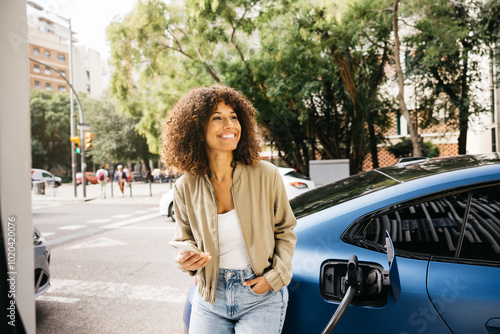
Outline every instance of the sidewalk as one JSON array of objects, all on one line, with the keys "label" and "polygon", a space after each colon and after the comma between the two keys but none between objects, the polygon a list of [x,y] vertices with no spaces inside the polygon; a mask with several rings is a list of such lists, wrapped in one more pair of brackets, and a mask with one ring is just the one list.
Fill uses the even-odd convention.
[{"label": "sidewalk", "polygon": [[[123,197],[116,182],[111,182],[106,185],[106,199],[100,197],[100,184],[86,186],[86,197],[83,197],[83,185],[77,186],[77,198],[74,194],[74,189],[72,184],[64,184],[57,188],[45,187],[45,194],[35,194],[33,190],[31,193],[32,203],[49,202],[67,202],[82,203],[89,202],[103,204],[124,204],[128,205],[143,204],[158,205],[162,195],[171,189],[172,184],[168,183],[156,183],[132,182],[125,188]],[[113,197],[111,195],[113,190]]]}]

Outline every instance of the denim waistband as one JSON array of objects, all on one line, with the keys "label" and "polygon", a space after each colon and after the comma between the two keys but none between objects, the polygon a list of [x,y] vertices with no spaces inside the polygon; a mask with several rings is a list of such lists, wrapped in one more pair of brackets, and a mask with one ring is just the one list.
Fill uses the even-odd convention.
[{"label": "denim waistband", "polygon": [[227,281],[239,281],[243,282],[243,281],[251,279],[255,277],[255,275],[251,266],[241,270],[220,268],[219,271],[219,279],[223,279]]}]

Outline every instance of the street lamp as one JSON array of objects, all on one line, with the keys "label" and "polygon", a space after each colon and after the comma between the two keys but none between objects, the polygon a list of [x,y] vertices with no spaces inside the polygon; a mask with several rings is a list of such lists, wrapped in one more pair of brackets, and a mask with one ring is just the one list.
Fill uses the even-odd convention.
[{"label": "street lamp", "polygon": [[[80,122],[84,124],[83,112],[76,92],[73,88],[73,55],[72,38],[71,19],[59,15],[54,13],[51,13],[60,19],[68,23],[69,33],[69,62],[70,82],[57,70],[56,70],[70,86],[70,137],[75,137],[75,130],[76,116],[74,112],[74,108],[73,93],[77,96],[79,110]],[[77,197],[76,172],[77,165],[76,162],[76,157],[74,149],[74,143],[71,141],[71,155],[72,177],[74,192],[74,196]],[[85,156],[85,148],[83,148],[81,152],[82,185],[83,187],[83,196],[86,197]],[[48,11],[44,10],[44,7],[33,1],[26,1],[26,4],[40,11],[45,11],[49,13]],[[83,129],[80,129],[80,134],[81,142],[84,142],[84,133]],[[34,61],[36,60],[29,58]]]}]

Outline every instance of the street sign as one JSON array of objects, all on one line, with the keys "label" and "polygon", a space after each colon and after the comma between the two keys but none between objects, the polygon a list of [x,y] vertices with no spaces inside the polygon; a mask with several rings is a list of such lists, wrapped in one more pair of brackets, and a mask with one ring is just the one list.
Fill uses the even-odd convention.
[{"label": "street sign", "polygon": [[78,123],[77,125],[77,129],[80,130],[90,130],[90,124],[86,123]]}]

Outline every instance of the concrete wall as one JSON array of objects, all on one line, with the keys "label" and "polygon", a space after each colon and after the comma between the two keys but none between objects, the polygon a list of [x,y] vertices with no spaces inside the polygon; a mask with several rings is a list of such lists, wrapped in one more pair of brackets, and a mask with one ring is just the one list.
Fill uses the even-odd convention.
[{"label": "concrete wall", "polygon": [[[15,304],[18,308],[15,312],[16,328],[10,326],[4,327],[9,319],[2,316],[1,333],[36,333],[35,316],[34,287],[34,257],[31,203],[31,182],[30,178],[31,158],[31,145],[29,99],[29,72],[26,6],[24,1],[0,1],[0,74],[0,142],[0,204],[1,226],[7,251],[9,247],[15,247],[15,252],[8,251],[7,268],[7,277],[15,280]],[[9,285],[7,291],[1,291],[0,301],[4,302],[11,288]],[[15,246],[12,239],[8,239],[8,233],[15,236]],[[25,328],[21,329],[21,318]]]},{"label": "concrete wall", "polygon": [[311,179],[315,182],[316,187],[318,187],[344,178],[349,176],[349,159],[336,159],[334,160],[312,160],[309,162],[310,174]]}]

